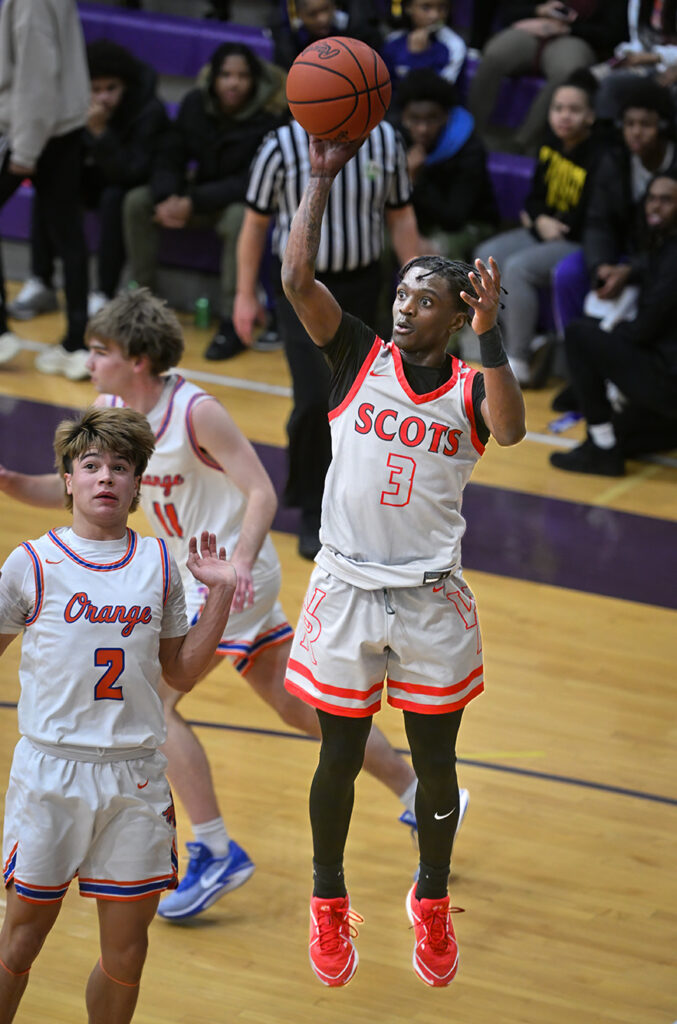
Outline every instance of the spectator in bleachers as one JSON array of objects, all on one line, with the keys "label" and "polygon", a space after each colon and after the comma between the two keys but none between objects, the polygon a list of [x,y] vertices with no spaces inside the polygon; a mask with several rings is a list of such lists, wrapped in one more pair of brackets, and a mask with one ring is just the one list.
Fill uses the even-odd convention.
[{"label": "spectator in bleachers", "polygon": [[274,59],[276,64],[288,70],[298,54],[313,42],[333,35],[348,36],[362,40],[379,51],[382,44],[382,37],[372,20],[354,12],[350,14],[336,5],[333,0],[296,0],[295,4],[289,3],[288,17],[274,32]]},{"label": "spectator in bleachers", "polygon": [[[587,422],[588,435],[585,442],[569,451],[552,453],[549,460],[556,467],[567,471],[613,476],[623,475],[625,458],[647,451],[663,450],[677,444],[677,194],[677,172],[673,169],[657,174],[650,183],[643,206],[647,233],[626,280],[638,283],[637,305],[634,315],[606,330],[595,320],[584,318],[569,323],[565,335],[567,359],[580,408]],[[614,384],[627,404],[614,409],[610,401],[608,382]]]},{"label": "spectator in bleachers", "polygon": [[400,126],[406,146],[408,170],[413,184],[413,202],[421,236],[433,251],[452,259],[468,260],[477,244],[496,230],[499,218],[487,167],[484,146],[475,131],[472,115],[459,104],[455,87],[431,69],[420,69],[411,72],[400,84],[399,95],[401,109]]},{"label": "spectator in bleachers", "polygon": [[638,75],[654,77],[661,85],[670,88],[674,99],[677,92],[677,4],[660,0],[629,0],[627,9],[628,29],[628,38],[617,45],[613,57],[596,71],[604,74],[597,97],[596,106],[598,117],[612,120],[618,116],[625,83]]},{"label": "spectator in bleachers", "polygon": [[[122,205],[125,194],[131,188],[148,181],[159,138],[169,125],[164,106],[156,94],[156,73],[150,66],[138,60],[124,48],[106,39],[100,39],[86,47],[91,86],[91,98],[84,138],[84,161],[82,175],[82,194],[85,208],[97,210],[99,215],[98,272],[98,289],[89,295],[88,316],[94,315],[117,291],[125,257],[122,223]],[[57,308],[56,295],[52,287],[54,254],[41,211],[41,205],[38,199],[33,206],[31,230],[31,256],[32,274],[9,308],[11,316],[28,320],[39,313]]]},{"label": "spectator in bleachers", "polygon": [[198,85],[183,98],[178,114],[161,143],[149,185],[130,190],[124,201],[124,226],[131,276],[138,284],[155,290],[160,228],[179,230],[188,226],[212,226],[223,241],[221,264],[220,325],[206,352],[207,359],[226,359],[243,349],[232,322],[236,277],[236,243],[244,211],[249,165],[264,135],[283,121],[288,113],[284,89],[285,73],[274,65],[259,59],[246,44],[224,43],[213,53],[210,64],[202,73]]},{"label": "spectator in bleachers", "polygon": [[430,68],[450,82],[456,82],[464,65],[467,49],[465,42],[447,23],[449,15],[449,0],[404,0],[402,21],[405,27],[388,34],[381,51],[390,74],[393,87],[393,99],[392,112],[395,117],[399,103],[398,92],[400,83],[412,70]]},{"label": "spectator in bleachers", "polygon": [[[593,176],[583,234],[583,253],[587,274],[583,272],[579,296],[581,313],[585,307],[612,322],[615,318],[614,304],[623,302],[623,293],[631,274],[635,271],[635,260],[640,249],[643,218],[642,202],[652,176],[659,172],[672,172],[677,166],[677,146],[675,142],[675,111],[669,92],[653,80],[640,78],[626,84],[621,102],[620,137],[615,144],[608,145]],[[578,404],[575,390],[569,384],[554,397],[553,408],[560,412],[577,409]],[[586,280],[593,291],[586,299]]]},{"label": "spectator in bleachers", "polygon": [[513,372],[522,386],[542,386],[551,349],[549,344],[534,348],[539,315],[539,289],[549,288],[552,270],[565,256],[580,248],[591,174],[600,157],[601,145],[593,130],[595,79],[588,71],[580,71],[554,91],[549,112],[549,128],[540,149],[530,192],[521,215],[522,226],[481,243],[475,255],[485,261],[492,255],[502,269],[502,282],[510,297],[501,318],[505,346]]},{"label": "spectator in bleachers", "polygon": [[530,153],[536,152],[546,124],[549,106],[554,89],[578,69],[588,67],[609,57],[615,47],[627,34],[625,12],[627,0],[571,0],[568,4],[555,0],[537,3],[520,0],[505,0],[502,11],[502,19],[507,26],[492,37],[487,44],[469,90],[468,105],[476,120],[478,132],[485,138],[504,76],[541,74],[546,80],[520,126],[513,134],[509,146],[516,151]]},{"label": "spectator in bleachers", "polygon": [[[83,126],[86,121],[89,98],[89,82],[82,29],[74,0],[4,0],[0,14],[0,207],[15,193],[25,179],[30,178],[40,203],[45,230],[55,251],[63,263],[67,309],[67,332],[62,342],[37,356],[36,368],[46,373],[63,373],[75,380],[88,377],[85,365],[88,353],[84,346],[84,333],[87,317],[87,256],[79,195]],[[0,362],[6,362],[16,354],[21,344],[8,329],[4,279],[0,258]]]},{"label": "spectator in bleachers", "polygon": [[622,144],[607,149],[594,176],[591,199],[583,236],[584,255],[591,282],[602,300],[618,298],[632,271],[633,259],[639,249],[643,219],[642,202],[652,176],[657,173],[673,171],[677,165],[677,147],[675,143],[674,108],[667,90],[650,80],[639,80],[629,85],[621,104]]}]

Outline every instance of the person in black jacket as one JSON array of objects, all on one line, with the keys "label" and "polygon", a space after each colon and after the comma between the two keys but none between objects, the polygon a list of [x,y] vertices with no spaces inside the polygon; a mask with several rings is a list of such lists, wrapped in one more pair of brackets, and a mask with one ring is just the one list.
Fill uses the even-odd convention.
[{"label": "person in black jacket", "polygon": [[176,119],[162,140],[149,185],[130,191],[124,203],[124,225],[132,279],[154,291],[159,249],[159,228],[179,230],[187,226],[213,226],[223,241],[221,265],[221,322],[205,354],[208,359],[226,359],[244,348],[231,321],[236,279],[235,249],[243,215],[249,165],[265,133],[281,124],[288,112],[284,91],[285,73],[274,65],[261,60],[243,43],[224,43],[216,49],[198,84],[183,98]]},{"label": "person in black jacket", "polygon": [[599,158],[601,144],[593,132],[594,118],[593,104],[594,80],[589,72],[581,71],[572,76],[568,84],[561,85],[554,93],[549,114],[550,128],[541,146],[530,192],[521,215],[522,226],[484,241],[474,255],[485,261],[492,255],[502,269],[502,282],[510,297],[501,318],[505,346],[513,371],[523,386],[542,386],[545,382],[540,371],[545,362],[539,357],[533,365],[532,354],[539,316],[539,290],[550,286],[552,271],[563,258],[579,250],[588,195],[590,174]]},{"label": "person in black jacket", "polygon": [[626,85],[621,102],[621,139],[618,144],[608,147],[593,177],[583,236],[584,256],[591,283],[601,299],[615,299],[627,282],[632,262],[639,245],[643,211],[642,202],[649,182],[655,173],[670,170],[677,164],[677,147],[675,143],[674,107],[668,90],[650,79],[639,79]]},{"label": "person in black jacket", "polygon": [[535,3],[531,0],[507,0],[501,5],[500,16],[505,28],[491,37],[483,51],[481,60],[469,90],[468,105],[476,120],[478,132],[485,138],[503,77],[540,74],[546,81],[511,140],[511,149],[532,154],[537,148],[546,125],[548,110],[554,89],[574,72],[610,57],[616,44],[627,37],[627,0],[547,0]]},{"label": "person in black jacket", "polygon": [[420,233],[433,250],[451,259],[468,260],[477,244],[497,229],[498,217],[495,199],[486,164],[486,154],[483,144],[475,132],[472,114],[458,104],[455,87],[431,69],[418,69],[409,73],[400,85],[401,119],[400,127],[407,147],[407,164],[413,187],[412,198]]},{"label": "person in black jacket", "polygon": [[[90,43],[86,50],[91,84],[91,97],[84,137],[82,196],[85,208],[98,210],[100,231],[97,253],[98,287],[89,297],[87,313],[91,316],[116,294],[125,258],[122,224],[122,204],[126,191],[149,180],[152,160],[160,137],[167,127],[168,119],[163,105],[156,94],[156,72],[121,46],[104,38]],[[38,195],[33,204],[31,230],[31,277],[11,306],[12,315],[24,320],[57,307],[56,298],[52,288],[55,255],[46,226],[40,200]]]},{"label": "person in black jacket", "polygon": [[287,0],[287,18],[282,18],[282,24],[276,26],[273,34],[274,42],[274,59],[276,64],[288,70],[298,54],[312,43],[330,36],[348,36],[365,42],[380,52],[383,36],[366,4],[351,4],[352,10],[348,11],[338,8],[333,0]]},{"label": "person in black jacket", "polygon": [[[644,204],[648,241],[628,280],[638,280],[639,290],[636,314],[633,319],[618,323],[607,332],[591,318],[576,319],[566,328],[565,341],[568,364],[581,409],[587,421],[588,436],[585,442],[567,452],[553,452],[550,457],[551,464],[559,469],[610,476],[623,476],[625,457],[647,449],[646,424],[651,423],[654,434],[652,444],[654,450],[677,444],[677,267],[677,172],[673,170],[658,173],[651,181]],[[607,382],[612,382],[630,405],[616,415],[609,400]],[[656,435],[656,417],[663,423]]]}]

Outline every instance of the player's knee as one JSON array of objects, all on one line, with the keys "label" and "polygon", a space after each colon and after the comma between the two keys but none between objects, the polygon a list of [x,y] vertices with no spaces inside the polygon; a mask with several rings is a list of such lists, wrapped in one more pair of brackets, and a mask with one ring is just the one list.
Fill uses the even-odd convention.
[{"label": "player's knee", "polygon": [[42,927],[38,923],[32,924],[25,923],[11,928],[7,937],[7,942],[2,957],[3,964],[9,973],[19,975],[29,970],[37,957],[43,945],[49,930]]},{"label": "player's knee", "polygon": [[365,745],[360,742],[329,742],[325,739],[322,745],[319,762],[321,769],[329,773],[334,777],[352,781],[357,778],[364,762]]},{"label": "player's knee", "polygon": [[121,983],[133,985],[139,982],[148,951],[148,938],[146,933],[127,941],[108,945],[102,951],[102,966],[108,975]]}]

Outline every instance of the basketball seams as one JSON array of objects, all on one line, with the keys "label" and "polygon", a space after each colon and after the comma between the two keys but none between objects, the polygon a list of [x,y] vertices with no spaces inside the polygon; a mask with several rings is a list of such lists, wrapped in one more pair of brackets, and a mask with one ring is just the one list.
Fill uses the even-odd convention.
[{"label": "basketball seams", "polygon": [[[369,46],[361,41],[342,37],[330,37],[322,42],[330,51],[320,52],[315,43],[296,58],[288,75],[287,97],[292,115],[303,125],[310,134],[323,139],[355,139],[366,136],[383,117],[389,105],[391,84],[387,69],[378,54]],[[332,61],[338,62],[339,67],[331,67]],[[332,90],[339,90],[338,94],[331,95]]]}]

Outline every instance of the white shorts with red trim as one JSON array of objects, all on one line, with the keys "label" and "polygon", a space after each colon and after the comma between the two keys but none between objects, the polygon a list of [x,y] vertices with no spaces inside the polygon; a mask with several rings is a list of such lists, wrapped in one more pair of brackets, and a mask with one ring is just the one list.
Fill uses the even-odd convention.
[{"label": "white shorts with red trim", "polygon": [[33,903],[53,903],[63,899],[71,881],[78,874],[80,895],[111,900],[138,900],[178,885],[175,816],[170,787],[165,775],[166,757],[157,751],[143,757],[127,760],[96,762],[65,759],[39,750],[24,736],[15,748],[5,806],[3,856],[5,888],[13,882],[18,897]]},{"label": "white shorts with red trim", "polygon": [[[293,631],[278,600],[281,580],[279,565],[275,571],[262,578],[254,578],[255,598],[253,604],[238,612],[231,611],[226,630],[217,648],[216,654],[230,657],[239,673],[245,675],[256,658],[266,649],[290,641]],[[207,590],[195,580],[195,585],[186,588],[186,597],[188,620],[191,625],[196,622],[204,606]]]},{"label": "white shorts with red trim", "polygon": [[408,588],[361,590],[316,567],[311,577],[292,648],[285,681],[286,689],[315,707],[337,715],[357,717],[370,715],[380,709],[382,690],[387,679],[387,701],[396,708],[427,714],[441,714],[462,708],[483,690],[482,645],[475,598],[459,573],[437,583]]}]

